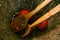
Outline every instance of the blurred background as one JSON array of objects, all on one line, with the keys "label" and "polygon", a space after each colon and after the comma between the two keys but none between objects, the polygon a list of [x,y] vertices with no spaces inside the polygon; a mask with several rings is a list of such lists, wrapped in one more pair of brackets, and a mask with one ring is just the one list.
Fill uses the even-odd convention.
[{"label": "blurred background", "polygon": [[[31,11],[40,3],[41,3],[45,0],[0,0],[0,40],[60,40],[60,12],[59,12],[55,15],[50,18],[48,22],[48,28],[43,31],[42,31],[35,29],[30,33],[27,37],[23,38],[18,37],[17,34],[15,34],[12,30],[11,32],[10,26],[11,20],[14,14],[25,8],[29,9]],[[34,15],[33,18],[32,22],[36,20],[37,18],[45,14],[45,13],[49,11],[57,5],[60,4],[60,1],[58,0],[52,0],[51,2],[38,12],[38,14]]]}]

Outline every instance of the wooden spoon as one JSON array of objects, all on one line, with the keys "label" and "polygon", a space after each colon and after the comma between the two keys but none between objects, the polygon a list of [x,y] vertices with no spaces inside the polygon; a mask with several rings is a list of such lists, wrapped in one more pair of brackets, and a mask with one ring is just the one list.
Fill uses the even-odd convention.
[{"label": "wooden spoon", "polygon": [[[12,30],[13,28],[15,32],[20,31],[25,28],[27,24],[29,19],[35,14],[39,11],[41,10],[39,9],[41,9],[45,6],[50,2],[53,0],[45,0],[45,1],[38,5],[35,9],[31,11],[28,15],[18,16],[11,22],[11,26],[13,27]],[[15,29],[16,26],[18,30]],[[17,27],[17,25],[18,25],[18,26]]]},{"label": "wooden spoon", "polygon": [[56,8],[50,9],[52,10],[46,13],[46,14],[41,17],[36,21],[30,25],[28,25],[28,29],[27,27],[25,34],[21,37],[24,37],[28,35],[32,29],[45,20],[56,14],[56,13],[60,11],[60,4],[55,7]]}]

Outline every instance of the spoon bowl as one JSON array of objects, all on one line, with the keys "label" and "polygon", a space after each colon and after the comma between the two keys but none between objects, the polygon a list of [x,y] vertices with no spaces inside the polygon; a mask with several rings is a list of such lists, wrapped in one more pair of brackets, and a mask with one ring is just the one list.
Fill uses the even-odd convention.
[{"label": "spoon bowl", "polygon": [[[16,32],[22,30],[24,27],[25,29],[26,23],[27,25],[27,20],[25,16],[18,16],[11,22],[11,26],[13,26],[12,30],[13,28],[15,32],[16,30]],[[22,21],[22,22],[21,23],[21,21]],[[17,28],[16,29],[16,27],[17,27]]]}]

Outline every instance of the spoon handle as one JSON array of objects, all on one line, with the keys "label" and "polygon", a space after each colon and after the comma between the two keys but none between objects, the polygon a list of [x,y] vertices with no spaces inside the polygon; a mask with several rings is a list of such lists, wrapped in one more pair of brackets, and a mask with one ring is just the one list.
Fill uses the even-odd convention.
[{"label": "spoon handle", "polygon": [[31,17],[39,11],[50,2],[53,0],[45,0],[45,1],[38,5],[35,9],[30,12],[27,16],[29,19]]},{"label": "spoon handle", "polygon": [[60,4],[55,7],[56,8],[50,9],[52,10],[46,13],[46,14],[41,17],[36,21],[29,26],[29,27],[33,27],[37,25],[45,20],[49,18],[55,14],[60,11]]}]

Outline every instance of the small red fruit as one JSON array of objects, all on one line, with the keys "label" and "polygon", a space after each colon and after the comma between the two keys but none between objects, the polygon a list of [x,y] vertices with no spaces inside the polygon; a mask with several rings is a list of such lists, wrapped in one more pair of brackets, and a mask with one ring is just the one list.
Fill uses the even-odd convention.
[{"label": "small red fruit", "polygon": [[48,24],[48,19],[44,21],[36,27],[39,29],[42,30],[46,28],[47,28]]},{"label": "small red fruit", "polygon": [[27,15],[30,11],[28,9],[24,9],[20,11],[18,15],[18,16]]}]

